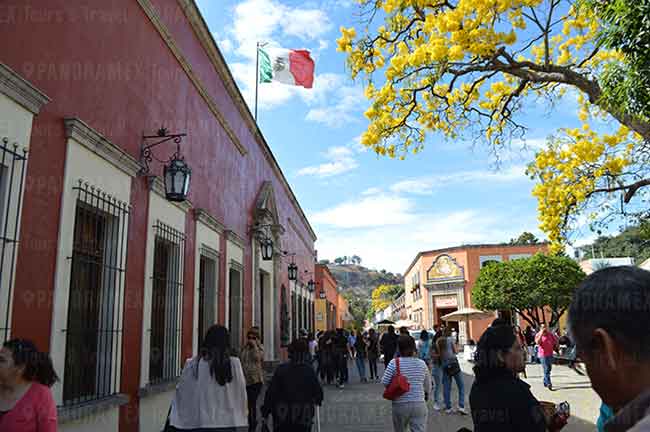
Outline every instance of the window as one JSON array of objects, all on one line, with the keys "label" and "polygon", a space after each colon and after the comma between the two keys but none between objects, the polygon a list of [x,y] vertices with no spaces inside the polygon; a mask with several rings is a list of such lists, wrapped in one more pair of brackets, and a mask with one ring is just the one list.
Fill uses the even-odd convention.
[{"label": "window", "polygon": [[124,293],[124,274],[126,250],[126,228],[129,211],[127,205],[88,185],[79,183],[77,190],[71,271],[66,334],[66,345],[63,390],[64,405],[72,405],[102,398],[117,393],[119,386],[118,378],[121,361],[122,319],[122,309]]},{"label": "window", "polygon": [[152,280],[152,297],[150,338],[149,381],[153,384],[172,380],[180,374],[180,357],[182,322],[183,261],[184,253],[184,234],[159,221],[155,224],[154,262]]},{"label": "window", "polygon": [[232,348],[237,352],[239,352],[242,335],[242,280],[242,268],[236,262],[231,262],[231,267],[229,271],[230,304],[229,323],[228,327],[230,331]]},{"label": "window", "polygon": [[9,339],[11,332],[11,309],[13,290],[15,263],[17,250],[20,215],[26,161],[27,157],[26,151],[19,151],[16,144],[10,147],[6,138],[0,142],[0,344]]},{"label": "window", "polygon": [[292,324],[292,338],[296,338],[297,336],[298,317],[297,316],[297,297],[295,292],[291,292],[291,314],[292,320],[291,318]]},{"label": "window", "polygon": [[502,262],[502,257],[499,255],[494,255],[492,256],[480,256],[479,258],[480,264],[480,268],[482,268],[488,265],[496,263]]},{"label": "window", "polygon": [[207,246],[203,246],[200,251],[199,274],[199,286],[198,293],[199,297],[198,316],[198,346],[200,346],[207,330],[211,326],[216,322],[217,282],[218,273],[217,268],[218,264],[218,253]]}]

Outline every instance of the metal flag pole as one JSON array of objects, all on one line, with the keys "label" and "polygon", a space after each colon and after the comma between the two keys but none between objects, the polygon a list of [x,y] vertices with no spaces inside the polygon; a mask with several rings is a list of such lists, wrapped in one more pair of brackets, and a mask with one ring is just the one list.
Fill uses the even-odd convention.
[{"label": "metal flag pole", "polygon": [[255,92],[255,96],[254,117],[255,121],[257,121],[258,105],[258,97],[259,75],[259,56],[260,42],[256,42],[256,73]]},{"label": "metal flag pole", "polygon": [[265,42],[259,42],[259,40],[256,44],[256,74],[255,93],[255,97],[254,118],[257,123],[258,105],[258,90],[260,78],[259,56],[260,48],[264,47],[269,43]]}]

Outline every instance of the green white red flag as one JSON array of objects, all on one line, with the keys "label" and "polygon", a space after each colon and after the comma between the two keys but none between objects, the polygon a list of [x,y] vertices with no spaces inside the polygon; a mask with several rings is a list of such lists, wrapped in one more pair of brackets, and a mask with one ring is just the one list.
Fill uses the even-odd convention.
[{"label": "green white red flag", "polygon": [[314,72],[315,65],[313,60],[310,56],[310,52],[306,50],[282,49],[283,48],[266,50],[259,47],[259,83],[265,83],[278,82],[291,85],[301,86],[307,88],[313,88]]}]

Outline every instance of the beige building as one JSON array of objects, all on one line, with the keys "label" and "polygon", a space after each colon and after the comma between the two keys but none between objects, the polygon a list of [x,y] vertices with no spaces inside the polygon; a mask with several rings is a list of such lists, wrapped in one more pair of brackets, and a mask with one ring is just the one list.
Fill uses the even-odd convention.
[{"label": "beige building", "polygon": [[[471,291],[482,267],[490,263],[529,257],[538,252],[546,252],[547,244],[535,245],[468,245],[428,251],[418,253],[404,274],[405,296],[405,307],[407,318],[416,323],[416,327],[428,329],[443,322],[440,317],[465,307],[472,307]],[[447,323],[459,332],[461,341],[467,338],[477,340],[493,319],[471,321],[468,327],[463,323]],[[516,323],[516,317],[511,316],[510,311],[500,311],[499,315]]]}]

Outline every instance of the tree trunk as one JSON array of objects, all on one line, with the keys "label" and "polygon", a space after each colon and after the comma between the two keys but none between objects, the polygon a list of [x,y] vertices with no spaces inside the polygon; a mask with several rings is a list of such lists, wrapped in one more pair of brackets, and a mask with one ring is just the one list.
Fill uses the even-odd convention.
[{"label": "tree trunk", "polygon": [[524,312],[525,311],[520,311],[515,309],[515,310],[519,315],[522,318],[529,324],[532,326],[534,326],[535,325],[534,320],[530,319]]}]

